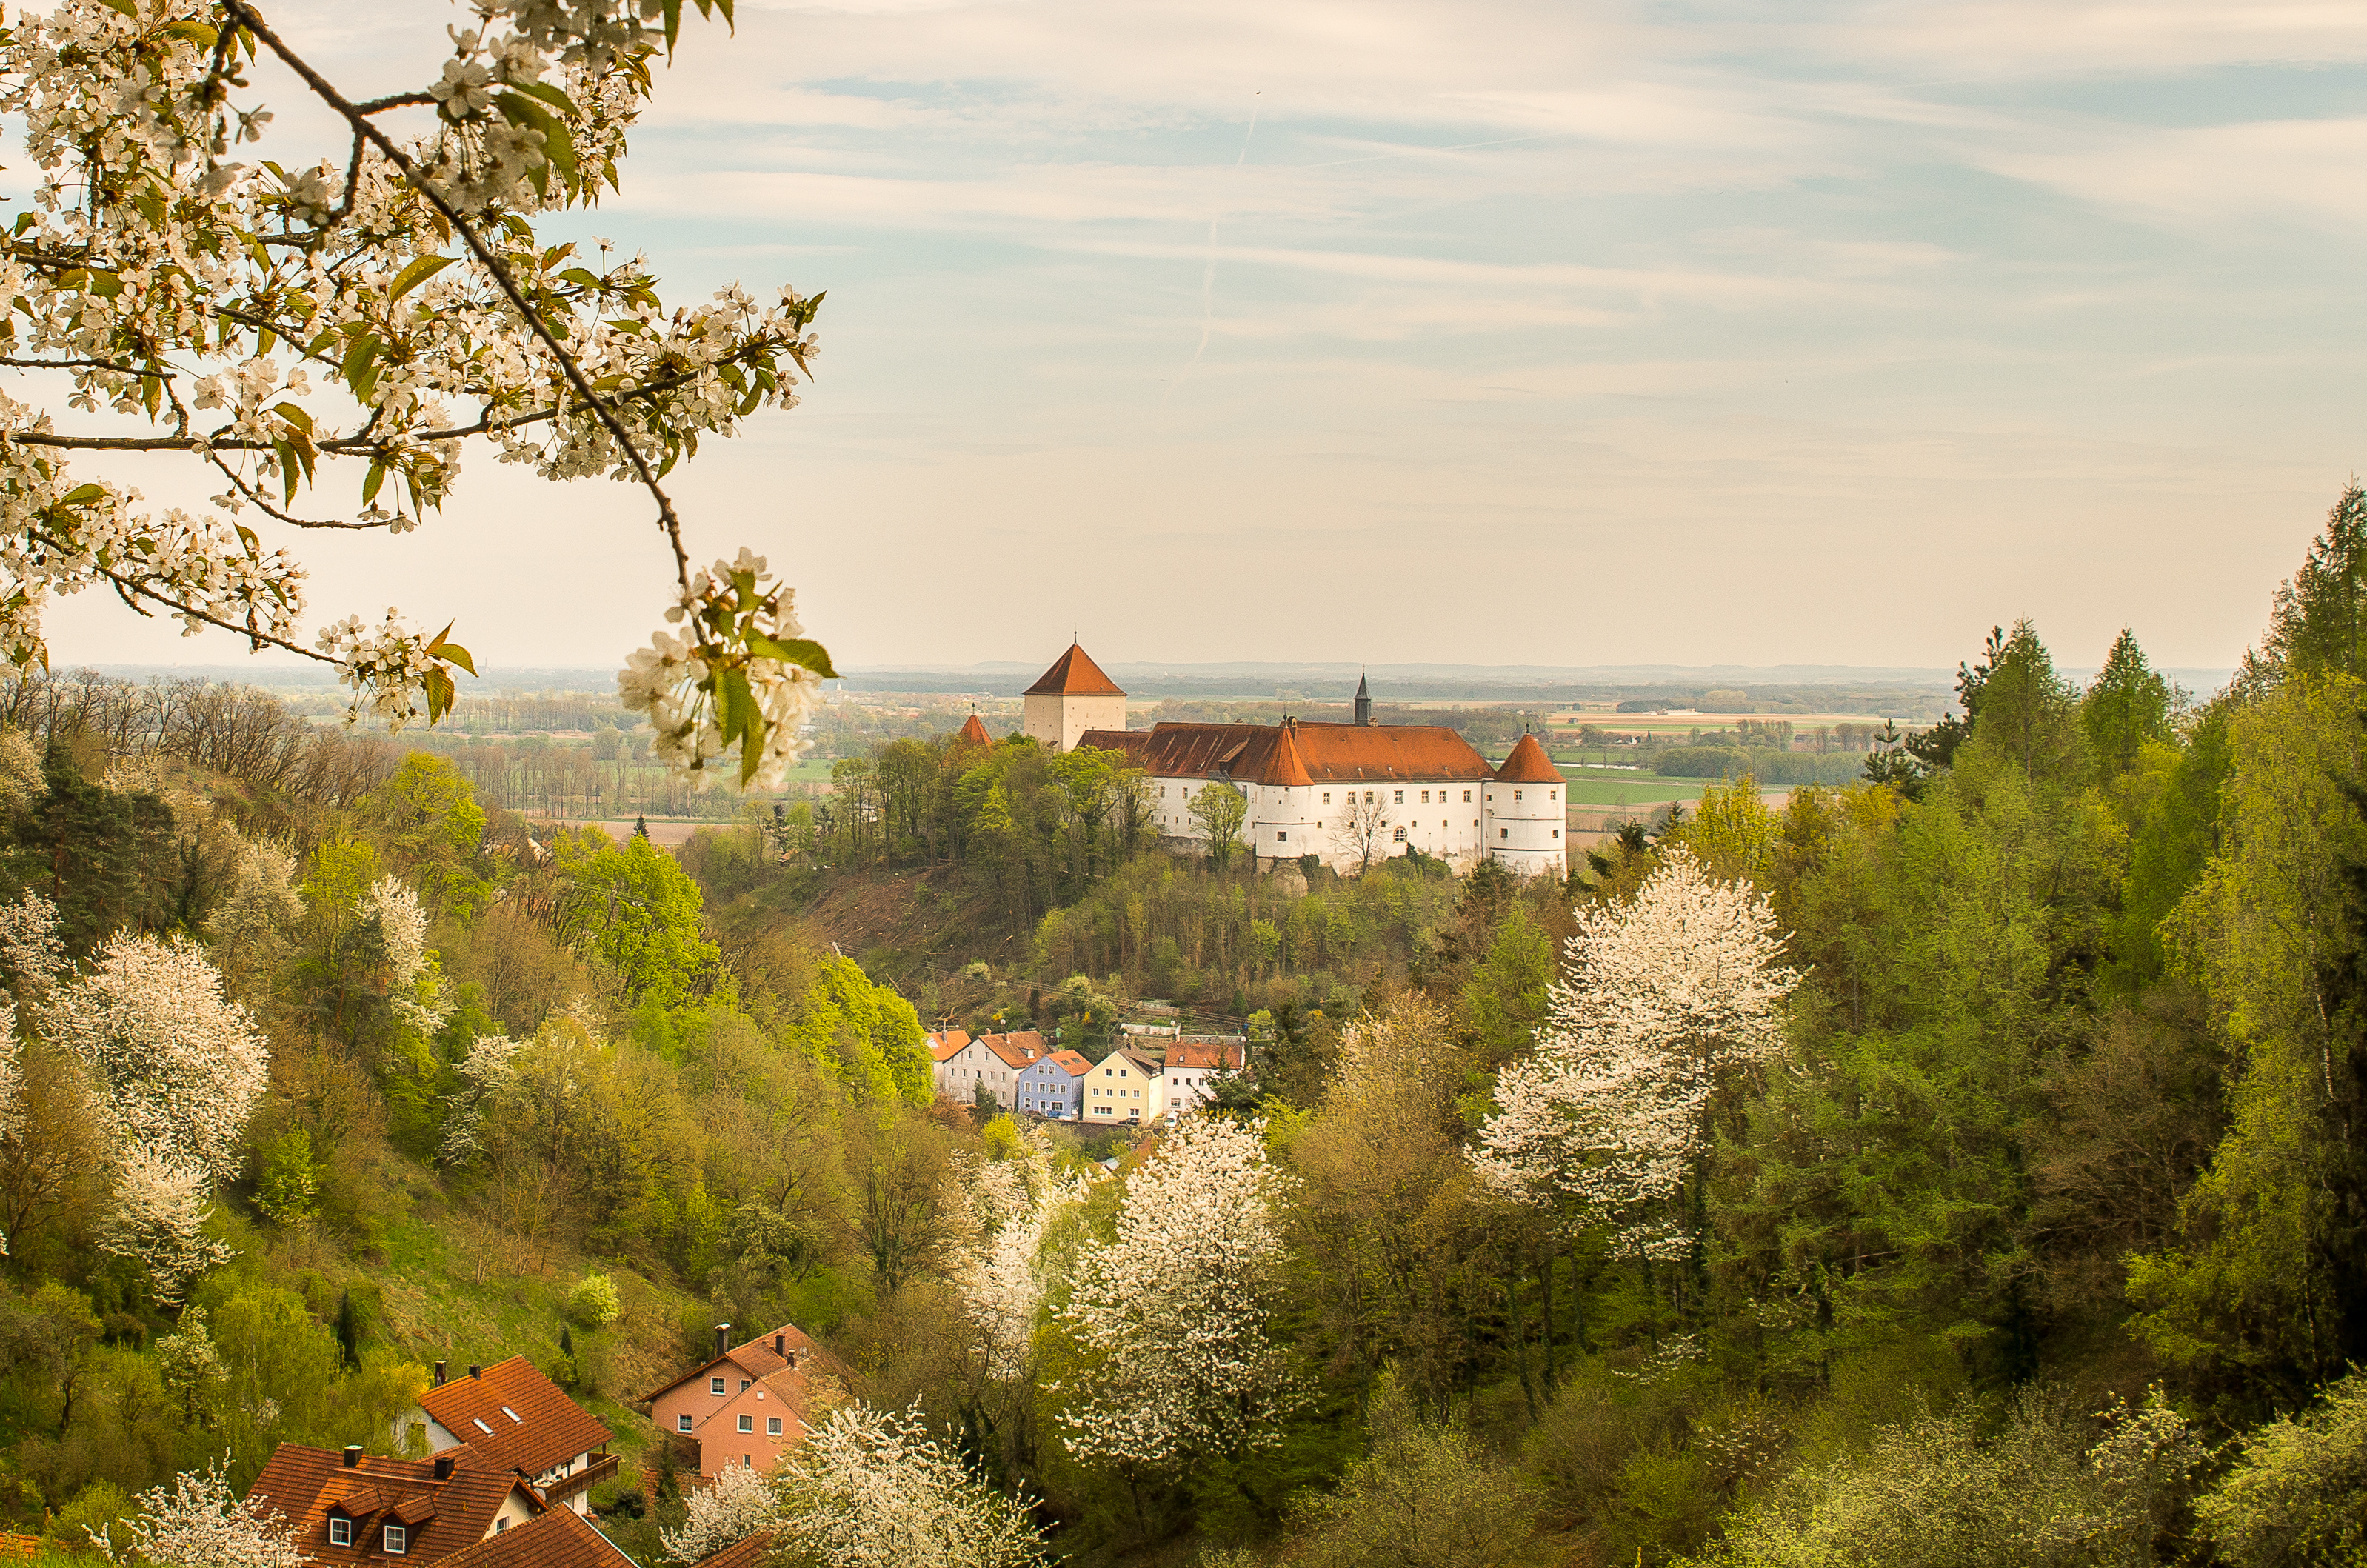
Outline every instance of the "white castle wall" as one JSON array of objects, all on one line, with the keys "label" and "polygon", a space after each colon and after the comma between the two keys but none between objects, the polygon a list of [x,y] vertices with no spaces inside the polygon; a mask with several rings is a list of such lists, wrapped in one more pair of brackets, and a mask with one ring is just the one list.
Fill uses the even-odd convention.
[{"label": "white castle wall", "polygon": [[1487,785],[1484,819],[1487,851],[1522,875],[1546,872],[1560,876],[1567,871],[1566,822],[1567,807],[1561,786],[1499,781]]}]

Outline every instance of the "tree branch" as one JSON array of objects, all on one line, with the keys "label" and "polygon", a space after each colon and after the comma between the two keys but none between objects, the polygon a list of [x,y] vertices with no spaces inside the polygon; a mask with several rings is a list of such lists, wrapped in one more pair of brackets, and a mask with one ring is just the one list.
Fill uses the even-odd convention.
[{"label": "tree branch", "polygon": [[528,301],[509,269],[478,231],[418,170],[413,162],[375,122],[273,32],[247,0],[221,0],[225,11],[264,44],[363,136],[369,140],[453,228],[501,289],[527,327],[555,356],[568,381],[626,454],[638,478],[658,505],[660,523],[676,559],[678,581],[687,589],[690,576],[680,518],[648,461],[615,414],[598,396],[582,368]]}]

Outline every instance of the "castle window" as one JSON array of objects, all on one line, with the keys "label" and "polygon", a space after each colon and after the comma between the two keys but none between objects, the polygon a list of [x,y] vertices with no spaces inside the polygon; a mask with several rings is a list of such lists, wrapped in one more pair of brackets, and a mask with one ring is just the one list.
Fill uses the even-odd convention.
[{"label": "castle window", "polygon": [[1393,792],[1394,796],[1393,803],[1399,804],[1404,803],[1404,792],[1401,789]]},{"label": "castle window", "polygon": [[1514,800],[1517,801],[1523,799],[1523,791],[1516,790],[1514,792]]},{"label": "castle window", "polygon": [[1428,804],[1430,801],[1430,791],[1425,790],[1421,792],[1421,803]]},{"label": "castle window", "polygon": [[1328,805],[1331,803],[1331,792],[1327,791],[1322,794],[1322,803]]},{"label": "castle window", "polygon": [[1472,794],[1470,790],[1467,790],[1463,791],[1462,799],[1465,803],[1469,803],[1472,798]]},{"label": "castle window", "polygon": [[1394,840],[1398,842],[1405,842],[1407,838],[1407,832],[1404,826],[1399,826],[1394,831]]},{"label": "castle window", "polygon": [[1549,801],[1557,801],[1557,790],[1549,790]]},{"label": "castle window", "polygon": [[1509,839],[1509,828],[1501,828],[1500,831],[1500,839]]},{"label": "castle window", "polygon": [[1365,803],[1373,803],[1375,801],[1375,791],[1368,790],[1365,791]]},{"label": "castle window", "polygon": [[1287,842],[1287,834],[1286,830],[1278,830],[1276,834],[1276,842]]},{"label": "castle window", "polygon": [[1555,829],[1552,835],[1555,840],[1558,840],[1561,835],[1559,829]]}]

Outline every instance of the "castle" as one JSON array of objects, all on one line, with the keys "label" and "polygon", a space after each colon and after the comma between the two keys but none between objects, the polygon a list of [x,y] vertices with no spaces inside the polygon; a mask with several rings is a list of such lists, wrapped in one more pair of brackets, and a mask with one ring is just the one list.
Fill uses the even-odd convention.
[{"label": "castle", "polygon": [[1455,730],[1442,726],[1376,725],[1368,687],[1360,679],[1351,724],[1285,720],[1275,725],[1161,722],[1142,732],[1126,729],[1126,693],[1074,642],[1024,695],[1023,731],[1051,750],[1088,746],[1121,754],[1145,775],[1155,824],[1163,837],[1181,844],[1199,835],[1189,808],[1198,790],[1232,788],[1248,800],[1240,836],[1260,860],[1295,860],[1312,853],[1338,871],[1416,850],[1466,867],[1485,855],[1524,875],[1566,873],[1564,780],[1535,737],[1524,733],[1502,764],[1492,767]]}]

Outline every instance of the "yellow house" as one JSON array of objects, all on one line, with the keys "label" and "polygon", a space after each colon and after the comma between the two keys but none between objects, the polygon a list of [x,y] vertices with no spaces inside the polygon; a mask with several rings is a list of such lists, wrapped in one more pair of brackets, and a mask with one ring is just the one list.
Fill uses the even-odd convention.
[{"label": "yellow house", "polygon": [[1093,1121],[1146,1123],[1163,1113],[1160,1064],[1130,1050],[1120,1048],[1094,1067],[1086,1081],[1081,1119],[1089,1124]]}]

